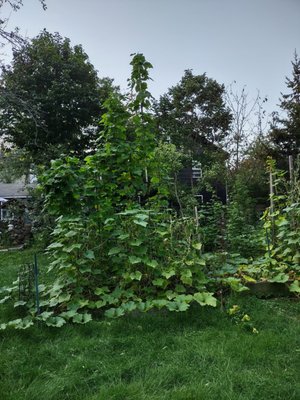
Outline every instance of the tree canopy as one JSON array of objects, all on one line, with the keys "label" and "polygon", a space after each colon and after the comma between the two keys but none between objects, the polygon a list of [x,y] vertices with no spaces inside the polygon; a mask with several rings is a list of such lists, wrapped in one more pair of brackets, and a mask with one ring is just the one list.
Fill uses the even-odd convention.
[{"label": "tree canopy", "polygon": [[186,70],[180,82],[176,85],[169,89],[167,93],[161,97],[157,105],[157,110],[159,125],[165,138],[167,138],[178,147],[193,153],[193,156],[197,156],[203,147],[211,145],[217,145],[227,134],[231,119],[230,111],[226,107],[223,97],[224,93],[224,86],[204,74],[200,75],[194,75],[191,70]]},{"label": "tree canopy", "polygon": [[73,151],[80,154],[88,147],[93,136],[91,128],[100,119],[100,107],[111,88],[111,80],[107,79],[100,81],[94,68],[80,45],[72,47],[69,39],[61,37],[58,33],[52,34],[45,30],[31,41],[14,50],[12,65],[3,69],[0,90],[0,102],[1,112],[0,123],[1,135],[16,146],[27,151],[31,155],[34,162],[43,163],[63,152]]}]

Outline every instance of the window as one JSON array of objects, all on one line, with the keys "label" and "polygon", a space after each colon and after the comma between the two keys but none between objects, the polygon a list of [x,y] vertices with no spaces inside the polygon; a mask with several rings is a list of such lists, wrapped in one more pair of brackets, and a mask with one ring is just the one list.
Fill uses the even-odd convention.
[{"label": "window", "polygon": [[202,178],[202,173],[201,164],[197,162],[194,162],[192,168],[192,179],[194,180],[198,180]]},{"label": "window", "polygon": [[0,220],[3,221],[8,221],[12,219],[13,219],[13,215],[11,211],[5,208],[1,208],[0,211]]}]

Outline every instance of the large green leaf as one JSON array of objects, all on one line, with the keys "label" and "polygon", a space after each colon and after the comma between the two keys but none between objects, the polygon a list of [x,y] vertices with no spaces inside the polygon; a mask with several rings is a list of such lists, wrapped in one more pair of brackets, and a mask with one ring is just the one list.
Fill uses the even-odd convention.
[{"label": "large green leaf", "polygon": [[94,251],[90,250],[87,250],[84,255],[86,258],[91,260],[95,259],[95,256]]},{"label": "large green leaf", "polygon": [[84,324],[92,320],[92,318],[91,314],[87,313],[82,313],[84,314],[75,314],[72,319],[73,322],[75,323]]},{"label": "large green leaf", "polygon": [[153,306],[159,308],[159,309],[167,305],[168,301],[164,299],[157,299],[152,301],[153,305]]},{"label": "large green leaf", "polygon": [[202,246],[202,243],[196,243],[192,245],[193,248],[197,250],[201,250]]},{"label": "large green leaf", "polygon": [[51,244],[47,247],[47,250],[52,250],[59,249],[65,246],[61,243],[59,242],[55,242]]},{"label": "large green leaf", "polygon": [[21,306],[23,306],[27,304],[27,302],[25,301],[20,300],[20,301],[15,302],[14,305],[15,308]]},{"label": "large green leaf", "polygon": [[124,240],[130,237],[131,236],[127,233],[123,233],[118,236],[118,237],[120,240]]},{"label": "large green leaf", "polygon": [[185,284],[188,285],[192,285],[193,280],[192,279],[192,273],[190,269],[185,269],[182,273],[180,277],[181,281]]},{"label": "large green leaf", "polygon": [[135,302],[131,301],[128,301],[130,302],[123,303],[120,308],[121,308],[126,312],[130,312],[134,311],[137,307],[137,305]]},{"label": "large green leaf", "polygon": [[136,219],[132,221],[137,225],[144,227],[147,227],[148,223],[147,221],[143,220],[139,220]]},{"label": "large green leaf", "polygon": [[80,243],[76,243],[72,244],[73,245],[63,247],[63,251],[68,252],[66,253],[70,253],[81,248],[82,246],[82,244]]},{"label": "large green leaf", "polygon": [[199,303],[201,306],[208,305],[213,306],[211,307],[216,307],[217,303],[217,299],[213,296],[213,293],[205,292],[197,292],[199,293],[195,293],[193,297],[194,297],[195,301]]},{"label": "large green leaf", "polygon": [[170,311],[182,312],[186,311],[189,307],[189,303],[182,301],[169,301],[166,306],[169,310]]},{"label": "large green leaf", "polygon": [[294,293],[300,293],[300,285],[298,280],[296,280],[289,286],[289,290]]},{"label": "large green leaf", "polygon": [[109,256],[119,254],[121,251],[122,253],[122,248],[118,247],[114,247],[110,249],[108,253]]},{"label": "large green leaf", "polygon": [[2,304],[6,302],[7,300],[11,299],[11,296],[6,296],[0,300],[0,304]]},{"label": "large green leaf", "polygon": [[77,235],[79,233],[75,232],[77,231],[71,230],[69,231],[65,234],[66,239],[67,238],[71,238]]},{"label": "large green leaf", "polygon": [[101,295],[108,292],[109,290],[107,286],[103,286],[105,287],[100,287],[95,289],[94,292],[97,295]]},{"label": "large green leaf", "polygon": [[239,293],[244,291],[248,291],[249,289],[249,288],[241,284],[240,280],[239,278],[231,277],[227,277],[223,279],[222,278],[222,282],[226,284],[229,284],[230,288],[234,291]]},{"label": "large green leaf", "polygon": [[105,316],[109,318],[117,318],[123,316],[125,312],[123,308],[119,307],[120,308],[112,308],[105,311]]},{"label": "large green leaf", "polygon": [[140,271],[136,271],[131,273],[129,274],[131,275],[129,275],[131,279],[132,280],[136,280],[140,281],[142,277],[142,273]]},{"label": "large green leaf", "polygon": [[156,279],[152,281],[153,285],[161,287],[165,286],[166,282],[167,283],[165,279],[159,278],[157,279]]},{"label": "large green leaf", "polygon": [[289,275],[284,273],[280,273],[278,274],[272,278],[269,279],[269,282],[280,283],[286,283],[289,279]]},{"label": "large green leaf", "polygon": [[136,240],[131,240],[129,243],[130,245],[136,247],[140,246],[143,242],[143,240],[139,239],[134,239]]},{"label": "large green leaf", "polygon": [[130,264],[136,264],[141,262],[143,260],[139,257],[134,256],[130,256],[128,257]]},{"label": "large green leaf", "polygon": [[168,279],[176,274],[175,270],[173,269],[170,270],[161,272],[163,273],[161,274],[167,279]]},{"label": "large green leaf", "polygon": [[66,322],[66,320],[64,318],[60,317],[56,316],[58,317],[51,317],[46,320],[46,325],[48,326],[55,327],[59,327],[63,326]]},{"label": "large green leaf", "polygon": [[23,318],[21,323],[16,325],[15,326],[16,329],[21,329],[23,330],[28,328],[34,324],[34,323],[31,316],[26,316],[28,317]]},{"label": "large green leaf", "polygon": [[155,259],[151,259],[151,260],[147,258],[142,260],[144,261],[144,263],[148,266],[152,267],[153,268],[157,268],[158,264],[158,263]]},{"label": "large green leaf", "polygon": [[52,311],[46,311],[42,312],[42,313],[38,315],[38,318],[44,321],[45,321],[52,316],[54,312]]}]

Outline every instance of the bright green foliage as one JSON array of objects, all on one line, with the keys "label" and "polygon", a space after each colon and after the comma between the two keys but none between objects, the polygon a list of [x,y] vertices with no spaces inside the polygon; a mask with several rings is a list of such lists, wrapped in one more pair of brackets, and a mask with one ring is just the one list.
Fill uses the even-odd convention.
[{"label": "bright green foliage", "polygon": [[266,210],[262,218],[264,222],[265,248],[265,254],[260,257],[255,257],[253,261],[250,260],[239,267],[239,272],[245,281],[251,282],[251,279],[258,280],[265,280],[276,283],[287,283],[291,280],[295,282],[290,285],[290,292],[298,293],[298,289],[300,272],[300,216],[299,177],[296,170],[293,182],[286,182],[284,171],[276,170],[274,160],[268,160],[268,168],[273,177],[274,181],[273,210],[271,207]]},{"label": "bright green foliage", "polygon": [[[146,400],[193,399],[204,398],[208,400],[222,399],[224,395],[224,381],[228,386],[226,393],[230,400],[250,400],[281,399],[298,400],[300,387],[298,377],[300,324],[299,319],[300,303],[286,299],[259,300],[247,297],[228,297],[225,304],[225,310],[232,309],[238,303],[240,313],[229,316],[218,308],[192,306],[185,312],[167,313],[163,310],[157,312],[127,315],[118,319],[98,319],[86,325],[76,324],[65,324],[58,330],[48,328],[42,324],[31,327],[29,331],[18,330],[14,331],[8,330],[1,332],[1,361],[0,365],[1,381],[0,390],[1,400],[66,400],[104,400],[111,399]],[[16,273],[17,266],[25,260],[31,260],[31,250],[18,252],[0,253],[1,285],[6,284]],[[17,319],[17,310],[1,305],[2,319],[8,315],[12,320]],[[39,256],[41,271],[46,260]],[[257,329],[258,334],[252,333],[250,323]],[[246,314],[250,317],[250,321],[241,321]]]},{"label": "bright green foliage", "polygon": [[225,224],[225,217],[226,209],[219,199],[214,196],[212,200],[206,204],[202,204],[199,208],[200,227],[199,230],[202,241],[206,252],[213,252],[217,251],[224,250],[226,237]]},{"label": "bright green foliage", "polygon": [[300,249],[299,245],[300,241],[300,188],[299,171],[295,171],[293,182],[286,182],[282,171],[276,170],[274,164],[269,162],[269,168],[274,178],[275,186],[275,193],[273,197],[273,209],[268,209],[263,217],[265,222],[264,227],[269,235],[269,255],[281,265],[286,265],[289,271],[300,271]]},{"label": "bright green foliage", "polygon": [[247,285],[262,281],[285,284],[291,292],[297,295],[299,291],[300,261],[300,202],[299,170],[295,168],[292,182],[287,182],[284,171],[276,170],[274,160],[268,160],[268,170],[272,173],[275,193],[272,197],[273,211],[269,208],[265,211],[260,224],[254,224],[251,212],[253,208],[247,193],[247,188],[237,181],[235,191],[232,195],[230,203],[226,206],[217,201],[206,204],[200,208],[200,223],[199,232],[204,249],[205,271],[211,284],[221,287],[228,286],[235,292],[241,292],[249,290]]},{"label": "bright green foliage", "polygon": [[153,186],[158,190],[163,191],[162,187],[165,187],[166,193],[172,198],[177,198],[178,196],[179,185],[178,180],[178,173],[183,167],[183,163],[186,158],[184,154],[177,150],[175,145],[169,143],[159,142],[158,146],[155,149],[154,153],[154,157],[156,161],[158,169],[158,175],[156,181],[153,178],[151,181]]},{"label": "bright green foliage", "polygon": [[[202,305],[216,306],[216,300],[205,286],[207,280],[202,270],[205,263],[201,255],[201,245],[198,241],[197,231],[193,218],[178,218],[165,207],[166,185],[158,186],[161,178],[154,155],[155,146],[154,125],[149,110],[151,97],[147,89],[148,71],[151,66],[140,53],[132,58],[132,72],[130,82],[131,95],[126,106],[119,96],[113,95],[105,104],[107,111],[101,121],[103,128],[96,153],[85,158],[83,162],[74,156],[52,162],[52,168],[41,178],[42,188],[45,194],[45,209],[58,218],[48,250],[53,259],[49,269],[57,280],[42,293],[41,305],[43,313],[35,318],[44,321],[47,325],[61,327],[68,319],[75,323],[87,323],[98,310],[105,311],[105,316],[115,318],[134,310],[142,311],[165,307],[171,311],[186,311],[193,300]],[[141,201],[146,202],[145,206],[140,205]]]},{"label": "bright green foliage", "polygon": [[[289,285],[290,291],[297,295],[299,291],[299,219],[299,180],[295,170],[293,182],[287,184],[283,173],[276,170],[273,162],[268,162],[268,168],[272,172],[275,184],[274,207],[266,211],[263,218],[264,226],[254,226],[253,207],[246,182],[241,178],[236,180],[229,202],[225,207],[214,195],[210,203],[200,205],[192,195],[184,203],[177,182],[177,174],[182,165],[183,157],[173,144],[156,144],[155,125],[150,111],[151,97],[147,85],[151,64],[147,62],[142,54],[135,54],[132,60],[132,73],[129,82],[130,94],[125,97],[114,92],[105,105],[106,111],[101,120],[101,132],[95,153],[82,160],[76,157],[66,157],[53,161],[49,170],[40,179],[40,190],[45,200],[44,209],[57,220],[47,252],[53,257],[48,271],[55,281],[40,287],[41,312],[37,315],[33,299],[16,301],[17,286],[4,289],[2,302],[15,301],[14,306],[24,318],[17,318],[1,325],[1,329],[8,327],[24,330],[38,320],[51,327],[61,327],[68,321],[78,324],[86,324],[96,315],[104,315],[109,318],[117,318],[133,311],[145,312],[154,308],[180,312],[186,311],[192,303],[215,307],[217,303],[214,293],[218,292],[222,303],[223,289],[238,292],[250,291],[247,285],[262,280]],[[222,169],[221,163],[215,163],[208,178],[216,177]],[[178,214],[168,208],[168,201],[178,203]],[[248,314],[238,318],[248,324]]]},{"label": "bright green foliage", "polygon": [[[98,319],[86,325],[66,324],[59,329],[50,329],[42,324],[31,327],[29,331],[14,331],[8,330],[1,332],[0,394],[1,400],[154,400],[210,400],[223,399],[226,385],[226,397],[231,400],[299,400],[299,344],[300,328],[299,319],[300,303],[286,299],[259,300],[254,298],[226,298],[226,311],[238,303],[242,319],[246,313],[259,332],[255,335],[249,331],[247,321],[236,324],[219,308],[191,306],[187,312],[173,313],[162,311],[128,315],[118,319]],[[6,283],[16,271],[16,266],[31,256],[27,250],[19,252],[0,253],[0,275],[1,285]],[[9,311],[9,306],[0,308],[0,313]],[[10,314],[11,319],[18,318]]]},{"label": "bright green foliage", "polygon": [[226,237],[227,245],[226,250],[231,253],[238,253],[247,258],[256,257],[261,254],[263,249],[261,237],[262,231],[262,224],[257,222],[258,217],[255,213],[254,201],[250,195],[248,188],[244,180],[237,176],[231,192],[229,203],[226,208]]}]

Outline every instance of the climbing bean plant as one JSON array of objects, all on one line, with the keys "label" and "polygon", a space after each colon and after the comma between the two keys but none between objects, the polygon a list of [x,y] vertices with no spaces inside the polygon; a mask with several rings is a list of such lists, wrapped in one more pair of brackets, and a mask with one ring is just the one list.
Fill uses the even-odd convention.
[{"label": "climbing bean plant", "polygon": [[[26,317],[2,324],[3,329],[9,326],[25,328],[37,321],[44,321],[47,325],[59,327],[69,321],[76,323],[86,323],[99,313],[109,317],[118,317],[134,310],[144,311],[164,307],[171,311],[186,311],[192,301],[202,305],[216,306],[216,298],[207,288],[207,280],[203,270],[205,262],[201,254],[201,244],[193,218],[180,218],[167,208],[166,198],[168,187],[164,185],[160,169],[154,156],[156,147],[155,126],[150,110],[152,97],[148,90],[149,71],[152,67],[142,54],[134,54],[131,61],[132,71],[129,81],[129,92],[128,96],[113,95],[105,104],[107,111],[101,119],[102,131],[98,141],[97,151],[83,160],[73,157],[62,158],[52,162],[51,168],[40,177],[40,188],[45,198],[45,210],[56,217],[56,225],[52,235],[52,241],[47,250],[52,260],[49,270],[55,278],[54,283],[41,288],[40,314],[36,312],[33,304],[22,304],[27,310]],[[14,298],[14,291],[11,287],[6,293],[5,302]]]},{"label": "climbing bean plant", "polygon": [[271,195],[271,206],[266,209],[262,217],[263,227],[261,238],[265,246],[265,250],[263,255],[247,261],[239,269],[239,273],[251,281],[257,281],[261,280],[278,283],[284,283],[288,285],[290,291],[296,294],[300,293],[299,277],[300,273],[300,191],[299,169],[296,169],[292,180],[287,178],[285,172],[277,169],[274,160],[270,159],[266,162],[268,171],[272,177],[273,192]]}]

